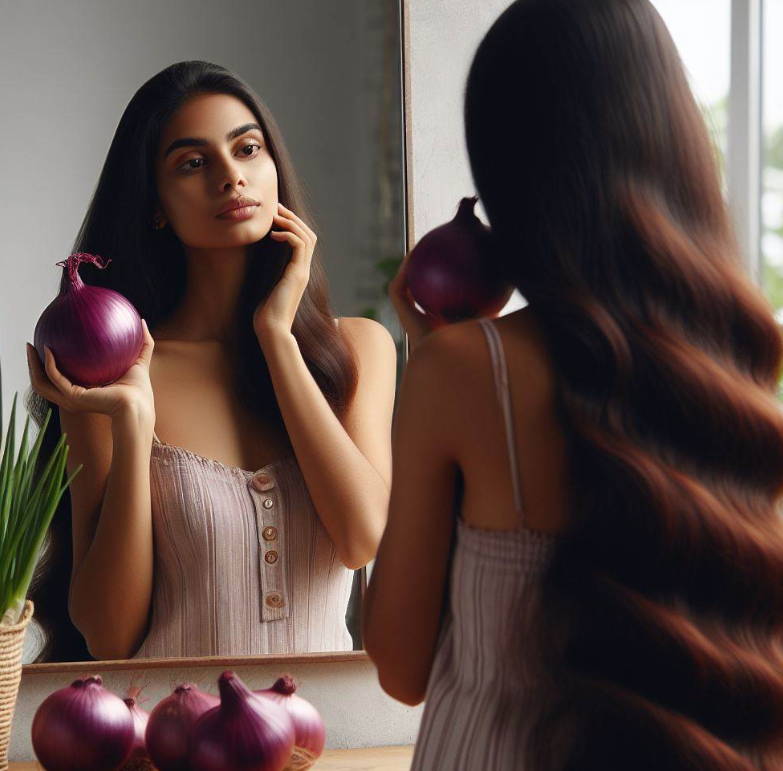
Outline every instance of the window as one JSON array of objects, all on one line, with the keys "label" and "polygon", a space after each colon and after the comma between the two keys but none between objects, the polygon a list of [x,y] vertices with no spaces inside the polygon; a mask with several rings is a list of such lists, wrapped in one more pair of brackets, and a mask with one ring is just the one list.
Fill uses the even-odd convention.
[{"label": "window", "polygon": [[[729,92],[731,75],[731,45],[732,0],[651,0],[670,32],[688,74],[690,85],[701,108],[711,133],[723,179],[724,193],[728,195],[727,169]],[[515,311],[527,303],[516,290],[500,315]],[[780,277],[781,297],[783,301],[783,263]],[[480,203],[476,213],[486,222]],[[783,0],[773,0],[780,6]],[[783,159],[783,141],[780,155]]]},{"label": "window", "polygon": [[692,89],[710,129],[722,176],[724,192],[730,204],[741,249],[749,275],[762,286],[783,325],[783,0],[651,0],[670,32],[686,69]]},{"label": "window", "polygon": [[764,0],[762,38],[762,115],[763,137],[761,215],[761,250],[763,287],[777,313],[778,320],[783,324],[783,76],[783,0]]},{"label": "window", "polygon": [[728,99],[730,82],[731,24],[731,0],[651,0],[654,6],[667,26],[678,50],[688,75],[691,87],[704,115],[718,154],[725,190],[726,186],[725,160],[727,151]]}]

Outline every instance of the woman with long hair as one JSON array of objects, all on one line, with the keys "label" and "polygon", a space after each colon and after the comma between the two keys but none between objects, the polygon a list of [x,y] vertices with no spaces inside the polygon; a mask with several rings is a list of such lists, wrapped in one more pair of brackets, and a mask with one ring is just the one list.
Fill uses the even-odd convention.
[{"label": "woman with long hair", "polygon": [[771,306],[746,274],[721,192],[715,153],[671,37],[649,0],[517,0],[504,11],[482,40],[470,69],[465,96],[465,129],[472,174],[493,233],[492,258],[529,304],[500,318],[466,321],[433,331],[408,300],[404,263],[391,291],[415,346],[403,377],[393,438],[394,477],[388,518],[364,606],[364,641],[386,692],[408,704],[425,703],[412,769],[465,769],[737,770],[783,768],[783,532],[778,505],[783,483],[783,416],[776,397],[783,347]]},{"label": "woman with long hair", "polygon": [[46,450],[65,431],[70,447],[69,468],[84,464],[57,511],[30,593],[47,640],[36,661],[166,656],[236,655],[352,649],[345,618],[354,572],[374,557],[387,512],[391,467],[390,437],[397,353],[390,334],[369,318],[332,318],[326,275],[300,184],[272,114],[249,85],[229,70],[207,62],[189,61],[168,66],[139,88],[122,115],[73,251],[94,257],[79,268],[84,282],[117,290],[133,303],[144,320],[144,346],[137,362],[115,384],[86,389],[67,381],[48,349],[43,363],[28,344],[32,384],[27,407],[40,424],[48,405],[56,408],[43,442]]}]

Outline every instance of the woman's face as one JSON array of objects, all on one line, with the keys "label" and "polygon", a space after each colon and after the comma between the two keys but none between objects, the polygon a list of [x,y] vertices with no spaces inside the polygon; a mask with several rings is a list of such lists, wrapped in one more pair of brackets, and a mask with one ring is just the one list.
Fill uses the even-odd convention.
[{"label": "woman's face", "polygon": [[[159,202],[160,221],[166,223],[185,246],[203,249],[229,248],[251,244],[265,237],[271,228],[278,202],[276,165],[266,147],[264,136],[253,114],[239,99],[229,95],[211,94],[192,97],[173,116],[163,130],[156,159],[156,177]],[[219,207],[240,196],[247,196],[259,203],[249,210],[253,216],[241,219],[218,215]]]}]

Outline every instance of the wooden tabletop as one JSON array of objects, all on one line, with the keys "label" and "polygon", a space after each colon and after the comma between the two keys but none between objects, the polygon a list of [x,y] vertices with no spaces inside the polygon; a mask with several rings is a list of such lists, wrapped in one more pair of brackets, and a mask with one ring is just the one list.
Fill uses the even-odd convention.
[{"label": "wooden tabletop", "polygon": [[[342,750],[326,750],[313,767],[314,771],[409,771],[412,759],[413,751],[413,746],[394,746],[389,747]],[[9,771],[43,771],[43,767],[38,763],[10,763]]]}]

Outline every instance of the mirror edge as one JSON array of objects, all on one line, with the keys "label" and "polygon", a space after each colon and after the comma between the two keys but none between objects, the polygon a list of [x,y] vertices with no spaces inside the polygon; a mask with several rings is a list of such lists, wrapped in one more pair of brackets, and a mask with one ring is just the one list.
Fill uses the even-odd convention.
[{"label": "mirror edge", "polygon": [[181,657],[58,662],[22,665],[22,674],[78,673],[84,676],[107,671],[124,671],[158,669],[219,667],[231,667],[255,664],[284,666],[300,664],[342,663],[368,661],[369,657],[363,649],[352,651],[333,651],[293,654],[274,654],[220,657]]}]

